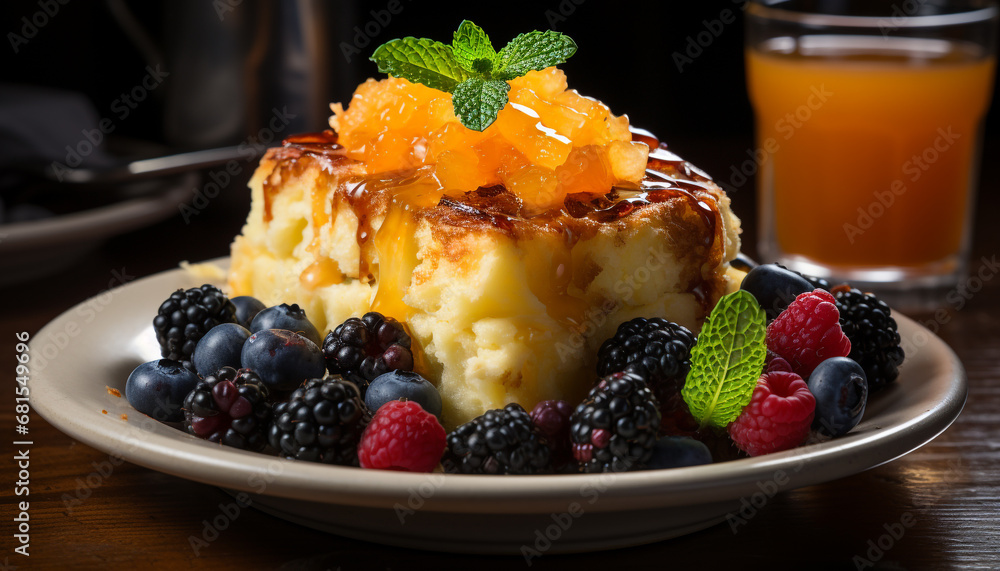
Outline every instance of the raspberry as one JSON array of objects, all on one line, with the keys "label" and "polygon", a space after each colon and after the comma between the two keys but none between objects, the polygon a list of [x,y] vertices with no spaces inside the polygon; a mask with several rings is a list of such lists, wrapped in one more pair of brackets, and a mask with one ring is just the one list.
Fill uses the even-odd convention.
[{"label": "raspberry", "polygon": [[814,368],[821,362],[831,357],[846,356],[850,353],[851,343],[840,327],[840,315],[833,296],[828,292],[818,289],[811,292],[801,294],[767,327],[766,342],[769,349],[789,362],[794,372],[803,378],[807,378]]},{"label": "raspberry", "polygon": [[776,371],[794,372],[791,366],[786,360],[775,353],[773,351],[767,350],[765,365],[765,372],[768,373]]},{"label": "raspberry", "polygon": [[385,403],[377,412],[363,433],[358,450],[358,454],[361,467],[366,468],[418,472],[432,472],[439,463],[446,446],[446,433],[434,415],[427,412],[415,401],[396,400]]},{"label": "raspberry", "polygon": [[753,456],[794,448],[803,442],[808,435],[815,411],[816,401],[806,384],[798,374],[782,371],[764,373],[758,381],[749,404],[735,421],[729,425],[728,430],[733,442],[741,449]]}]

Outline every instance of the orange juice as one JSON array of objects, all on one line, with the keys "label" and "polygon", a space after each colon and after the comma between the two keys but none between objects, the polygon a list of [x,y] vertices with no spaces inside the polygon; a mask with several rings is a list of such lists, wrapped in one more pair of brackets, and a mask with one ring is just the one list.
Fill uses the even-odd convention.
[{"label": "orange juice", "polygon": [[747,72],[750,97],[755,110],[760,164],[758,172],[764,237],[779,251],[762,253],[766,256],[785,256],[833,267],[921,266],[945,261],[960,253],[975,180],[981,123],[989,103],[996,61],[957,44],[936,40],[834,36],[801,37],[793,46],[773,44],[747,50]]}]

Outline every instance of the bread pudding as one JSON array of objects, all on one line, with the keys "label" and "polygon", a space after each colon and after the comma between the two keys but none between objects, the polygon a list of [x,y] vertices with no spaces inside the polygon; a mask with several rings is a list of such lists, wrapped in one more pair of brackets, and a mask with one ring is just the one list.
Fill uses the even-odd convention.
[{"label": "bread pudding", "polygon": [[529,409],[545,398],[578,402],[593,384],[596,349],[624,321],[634,317],[663,317],[696,330],[721,295],[739,286],[739,275],[727,264],[738,253],[740,228],[727,196],[707,175],[666,149],[652,134],[630,127],[627,116],[614,116],[604,104],[567,89],[565,74],[554,67],[510,80],[509,102],[492,125],[480,132],[464,128],[453,112],[450,94],[398,78],[367,81],[357,89],[347,109],[334,105],[330,131],[293,137],[267,153],[251,180],[252,208],[242,234],[233,242],[229,284],[232,295],[254,295],[266,304],[298,302],[321,332],[372,310],[404,322],[413,339],[417,370],[438,386],[443,400],[445,426],[455,426],[513,401]]}]

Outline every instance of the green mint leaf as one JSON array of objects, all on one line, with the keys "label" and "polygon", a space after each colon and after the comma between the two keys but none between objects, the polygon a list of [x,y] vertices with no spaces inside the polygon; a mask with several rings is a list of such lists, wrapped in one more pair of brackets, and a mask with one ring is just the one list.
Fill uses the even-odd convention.
[{"label": "green mint leaf", "polygon": [[477,78],[470,78],[459,84],[453,92],[453,104],[456,114],[464,126],[475,131],[482,131],[495,121],[499,112],[507,104],[510,87],[506,81]]},{"label": "green mint leaf", "polygon": [[681,393],[693,416],[704,426],[723,428],[736,419],[750,400],[757,381],[763,369],[766,354],[765,333],[765,314],[753,296],[746,291],[740,290],[722,298],[710,314],[691,353],[691,368]]},{"label": "green mint leaf", "polygon": [[377,63],[379,71],[436,89],[451,92],[461,82],[468,78],[469,74],[456,60],[451,46],[425,38],[408,37],[390,41],[382,45],[373,53],[371,60]]},{"label": "green mint leaf", "polygon": [[452,48],[455,60],[468,71],[482,74],[488,78],[488,74],[492,71],[497,54],[484,30],[469,20],[463,20],[454,34]]},{"label": "green mint leaf", "polygon": [[517,36],[502,49],[498,55],[498,61],[493,76],[500,79],[509,80],[524,75],[530,71],[542,69],[563,63],[577,51],[577,44],[567,36],[555,31],[549,30],[544,32],[534,31]]},{"label": "green mint leaf", "polygon": [[532,70],[540,70],[566,61],[578,48],[571,38],[555,31],[535,32],[518,35],[497,54],[487,34],[471,21],[464,20],[454,34],[452,46],[424,38],[408,37],[389,41],[376,49],[370,59],[378,64],[379,71],[452,94],[455,113],[465,127],[482,132],[496,120],[498,114],[507,103],[510,87],[507,81],[523,75]]},{"label": "green mint leaf", "polygon": [[486,79],[490,79],[494,63],[492,59],[480,58],[472,61],[472,70],[481,76]]}]

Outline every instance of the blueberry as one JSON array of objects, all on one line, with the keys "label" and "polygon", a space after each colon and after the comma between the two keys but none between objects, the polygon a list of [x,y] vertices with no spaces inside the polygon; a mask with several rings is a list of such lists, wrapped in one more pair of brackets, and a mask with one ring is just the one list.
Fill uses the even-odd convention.
[{"label": "blueberry", "polygon": [[138,411],[162,422],[178,422],[183,420],[182,404],[188,393],[194,389],[199,380],[197,375],[177,361],[162,359],[144,363],[138,366],[128,377],[125,388],[126,399]]},{"label": "blueberry", "polygon": [[279,391],[295,390],[304,380],[323,377],[326,371],[324,357],[319,347],[309,339],[291,331],[278,329],[266,329],[252,334],[244,344],[241,355],[242,368],[248,368],[257,373],[268,388]]},{"label": "blueberry", "polygon": [[440,395],[434,385],[415,372],[408,371],[394,370],[379,376],[370,384],[365,395],[365,403],[372,412],[377,411],[385,403],[403,398],[417,402],[426,411],[440,418],[442,410],[442,401]]},{"label": "blueberry", "polygon": [[752,294],[764,310],[769,320],[776,318],[799,294],[813,291],[814,287],[803,277],[789,270],[780,267],[774,264],[764,264],[751,269],[744,278],[740,288]]},{"label": "blueberry", "polygon": [[706,445],[699,441],[689,437],[675,436],[667,436],[660,439],[654,444],[651,458],[646,464],[649,469],[662,469],[701,465],[712,463],[712,455]]},{"label": "blueberry", "polygon": [[296,304],[280,304],[260,311],[252,320],[249,328],[252,333],[268,329],[281,329],[296,332],[310,340],[318,346],[322,346],[322,339],[317,329],[308,319],[305,312]]},{"label": "blueberry", "polygon": [[256,315],[266,307],[261,301],[251,296],[238,296],[230,299],[236,309],[235,315],[238,323],[249,330],[252,321]]},{"label": "blueberry", "polygon": [[743,271],[748,272],[759,265],[758,263],[744,253],[739,252],[733,260],[730,261],[730,266]]},{"label": "blueberry", "polygon": [[813,428],[823,434],[834,437],[844,435],[857,425],[863,415],[866,405],[868,393],[868,384],[864,370],[858,363],[848,357],[834,357],[821,362],[810,375],[807,384],[816,400],[816,405]]},{"label": "blueberry", "polygon": [[234,323],[226,323],[215,326],[199,340],[192,357],[192,363],[200,376],[205,377],[214,374],[223,367],[228,366],[238,370],[241,365],[241,355],[243,343],[250,337],[250,332],[244,326]]}]

